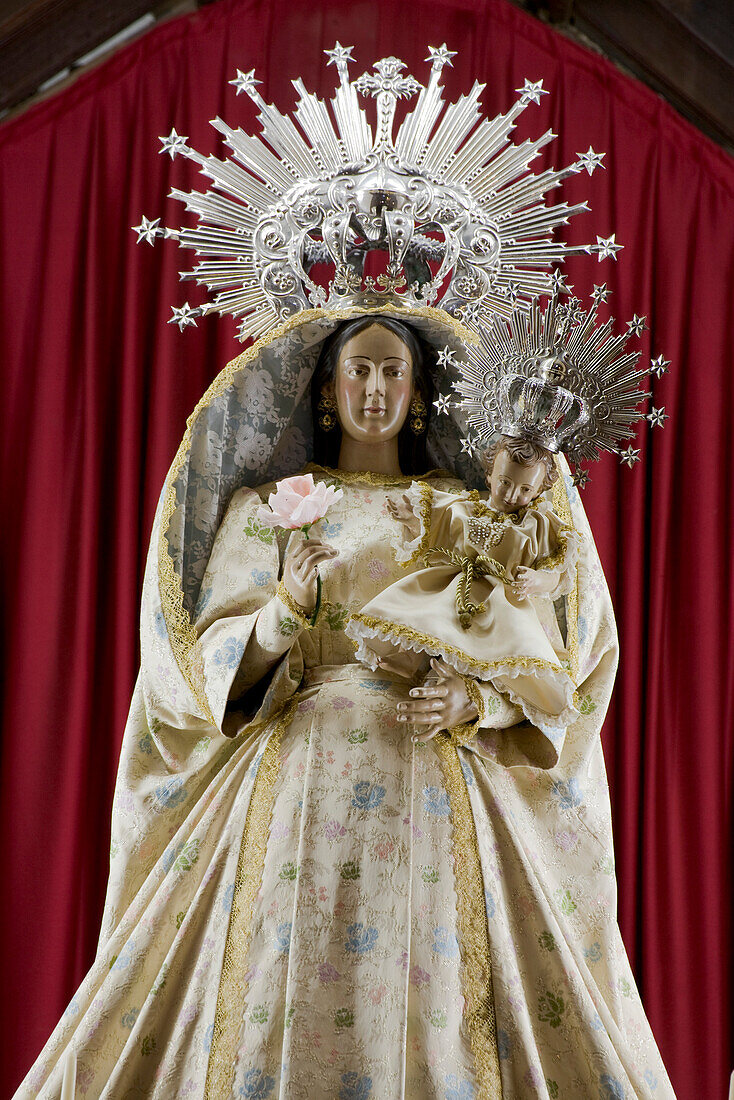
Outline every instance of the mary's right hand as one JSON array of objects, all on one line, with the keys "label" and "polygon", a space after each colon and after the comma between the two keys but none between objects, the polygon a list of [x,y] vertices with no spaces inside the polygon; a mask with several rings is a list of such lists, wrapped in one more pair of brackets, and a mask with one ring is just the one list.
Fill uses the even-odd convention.
[{"label": "mary's right hand", "polygon": [[316,606],[318,568],[321,563],[337,556],[338,552],[335,548],[317,538],[310,538],[301,541],[293,539],[286,552],[282,577],[283,583],[295,601],[309,616]]}]

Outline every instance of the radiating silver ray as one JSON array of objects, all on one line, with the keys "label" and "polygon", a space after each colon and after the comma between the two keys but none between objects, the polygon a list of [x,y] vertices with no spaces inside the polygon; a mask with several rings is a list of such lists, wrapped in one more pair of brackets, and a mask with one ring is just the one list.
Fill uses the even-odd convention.
[{"label": "radiating silver ray", "polygon": [[440,176],[451,155],[473,128],[479,118],[479,98],[485,86],[476,81],[472,90],[467,96],[461,96],[457,102],[449,105],[434,135],[425,147],[425,154],[420,161],[420,167],[429,174],[433,173]]},{"label": "radiating silver ray", "polygon": [[556,291],[542,308],[539,298],[534,299],[527,312],[518,308],[506,322],[495,316],[481,335],[480,345],[466,349],[466,362],[458,364],[459,377],[452,386],[460,398],[456,406],[477,446],[486,446],[497,432],[534,440],[552,451],[562,450],[574,463],[596,459],[602,451],[620,453],[620,444],[634,435],[636,424],[645,416],[639,405],[651,395],[639,386],[645,383],[647,372],[636,369],[640,353],[625,350],[632,331],[615,335],[613,318],[599,324],[596,301],[585,311],[575,298],[562,304]]},{"label": "radiating silver ray", "polygon": [[434,125],[444,105],[441,88],[438,82],[439,71],[433,66],[428,85],[420,93],[415,109],[407,114],[399,130],[395,145],[397,153],[406,164],[418,166],[422,154]]},{"label": "radiating silver ray", "polygon": [[345,150],[347,163],[355,163],[364,160],[372,146],[372,134],[363,109],[359,108],[356,90],[348,81],[341,83],[332,100],[333,109]]},{"label": "radiating silver ray", "polygon": [[[293,82],[298,98],[292,115],[283,114],[260,95],[254,73],[238,72],[234,87],[249,96],[257,108],[261,135],[248,134],[217,118],[213,123],[231,149],[231,158],[204,157],[180,139],[175,151],[196,163],[213,184],[204,193],[172,191],[200,219],[198,229],[162,229],[156,219],[137,228],[139,240],[152,242],[159,236],[173,236],[206,259],[187,275],[217,291],[216,310],[243,316],[240,334],[258,332],[261,316],[290,317],[305,307],[356,304],[363,298],[417,306],[436,303],[471,324],[490,324],[494,316],[510,320],[515,308],[527,314],[532,298],[551,289],[550,268],[577,251],[613,255],[610,239],[598,237],[596,245],[572,246],[553,240],[553,233],[587,204],[544,204],[546,192],[586,166],[582,158],[563,169],[532,174],[529,165],[553,135],[549,132],[515,145],[509,139],[518,115],[541,96],[540,84],[526,81],[512,107],[492,120],[481,118],[480,98],[485,86],[478,82],[455,102],[445,103],[440,74],[454,55],[445,46],[429,49],[430,75],[422,87],[397,58],[383,58],[355,81],[348,77],[352,48],[337,46],[326,54],[339,73],[334,97],[327,101],[308,91],[299,78]],[[386,289],[361,275],[369,250],[386,253]],[[334,275],[324,291],[308,274],[312,264],[332,264]],[[415,96],[414,105],[395,132],[396,100]],[[375,125],[371,127],[357,96],[374,99]]]},{"label": "radiating silver ray", "polygon": [[172,189],[168,196],[179,200],[185,204],[186,209],[215,224],[236,229],[241,228],[252,235],[258,223],[257,215],[240,204],[210,191],[204,193],[194,192],[186,193],[176,189]]},{"label": "radiating silver ray", "polygon": [[298,175],[290,169],[286,163],[270,151],[266,145],[256,136],[247,134],[240,129],[232,130],[222,119],[216,118],[210,124],[222,134],[226,142],[233,152],[237,160],[247,169],[258,176],[277,196],[297,182]]},{"label": "radiating silver ray", "polygon": [[295,113],[297,120],[309,140],[315,156],[319,158],[326,173],[335,172],[344,164],[344,157],[339,140],[331,122],[326,104],[315,95],[306,91],[301,79],[293,81],[293,85],[300,96]]}]

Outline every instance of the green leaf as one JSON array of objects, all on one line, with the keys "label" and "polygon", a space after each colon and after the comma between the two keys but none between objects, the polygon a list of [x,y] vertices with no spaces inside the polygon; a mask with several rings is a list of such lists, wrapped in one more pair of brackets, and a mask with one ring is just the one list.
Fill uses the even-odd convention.
[{"label": "green leaf", "polygon": [[190,870],[198,860],[199,854],[200,841],[198,838],[185,843],[175,862],[174,868],[182,872],[186,872]]},{"label": "green leaf", "polygon": [[341,864],[340,873],[342,880],[347,881],[353,881],[359,879],[361,872],[359,863],[353,860],[347,860]]},{"label": "green leaf", "polygon": [[339,1030],[353,1027],[354,1023],[354,1014],[351,1010],[344,1008],[336,1009],[333,1016],[335,1027]]},{"label": "green leaf", "polygon": [[592,713],[597,709],[597,705],[593,700],[591,694],[585,694],[581,700],[579,706],[580,713],[583,715],[588,715]]},{"label": "green leaf", "polygon": [[157,1045],[155,1037],[152,1033],[150,1033],[144,1037],[141,1044],[141,1053],[143,1056],[147,1056],[155,1051]]}]

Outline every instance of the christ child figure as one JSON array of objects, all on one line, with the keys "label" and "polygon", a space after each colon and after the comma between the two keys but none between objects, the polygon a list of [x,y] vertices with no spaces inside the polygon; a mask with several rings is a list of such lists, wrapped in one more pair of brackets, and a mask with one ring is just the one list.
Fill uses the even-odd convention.
[{"label": "christ child figure", "polygon": [[573,685],[559,632],[552,643],[541,622],[539,600],[554,600],[572,590],[581,538],[573,527],[561,521],[543,495],[558,477],[552,453],[532,441],[501,436],[481,458],[487,474],[487,494],[474,491],[441,492],[422,482],[413,482],[401,502],[390,509],[398,526],[395,545],[397,559],[408,565],[422,562],[423,566],[390,586],[351,617],[347,631],[357,643],[357,659],[375,669],[384,661],[413,675],[432,658],[442,658],[459,673],[486,682],[519,706],[527,719],[546,733],[560,735],[577,715]]}]

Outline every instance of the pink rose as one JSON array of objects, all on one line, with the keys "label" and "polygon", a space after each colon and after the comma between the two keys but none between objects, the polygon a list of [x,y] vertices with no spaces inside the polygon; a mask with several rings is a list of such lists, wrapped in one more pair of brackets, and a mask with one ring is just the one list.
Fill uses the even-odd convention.
[{"label": "pink rose", "polygon": [[316,485],[311,474],[305,474],[283,479],[276,483],[276,492],[270,494],[267,505],[261,505],[257,512],[257,518],[263,525],[294,530],[310,525],[325,517],[329,508],[343,496],[343,490],[327,486],[322,482]]}]

